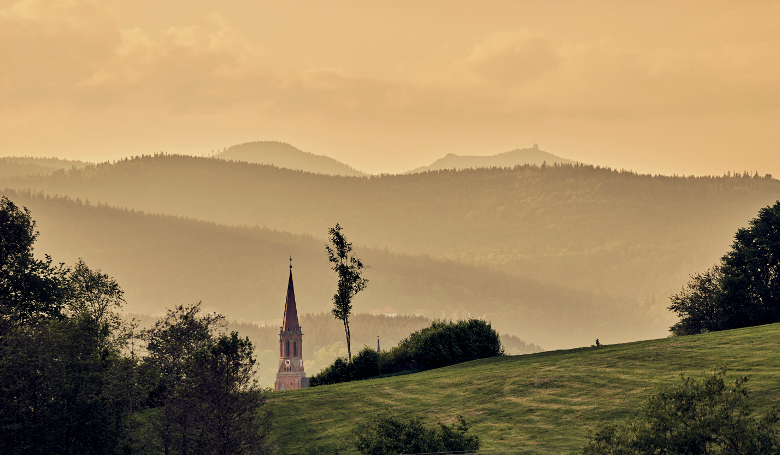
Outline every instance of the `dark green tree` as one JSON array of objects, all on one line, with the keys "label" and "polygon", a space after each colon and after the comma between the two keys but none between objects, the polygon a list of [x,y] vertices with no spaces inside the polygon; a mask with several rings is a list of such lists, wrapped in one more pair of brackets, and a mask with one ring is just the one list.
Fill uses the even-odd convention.
[{"label": "dark green tree", "polygon": [[341,232],[342,228],[338,223],[334,228],[328,229],[329,239],[332,246],[326,245],[329,260],[332,264],[332,268],[338,275],[337,291],[333,297],[334,307],[332,311],[333,316],[342,321],[344,325],[348,355],[348,361],[351,361],[351,344],[349,322],[352,310],[352,298],[367,286],[368,280],[362,276],[363,263],[352,254],[352,245]]},{"label": "dark green tree", "polygon": [[192,392],[194,378],[187,374],[191,371],[193,358],[197,352],[207,347],[213,336],[212,331],[221,324],[224,318],[220,315],[214,314],[201,315],[200,302],[190,306],[180,305],[172,310],[168,310],[166,316],[157,321],[153,327],[145,331],[143,336],[147,343],[148,356],[144,360],[145,368],[153,371],[157,378],[157,383],[152,393],[152,405],[161,409],[155,415],[155,430],[165,454],[176,453],[186,454],[192,452],[196,446],[195,399]]},{"label": "dark green tree", "polygon": [[387,414],[380,414],[372,423],[361,428],[354,433],[355,439],[355,446],[361,454],[370,455],[383,455],[437,453],[453,453],[476,452],[479,448],[480,442],[478,436],[466,434],[469,428],[467,423],[461,415],[457,416],[458,423],[448,426],[440,423],[437,427],[427,427],[417,418],[404,419]]},{"label": "dark green tree", "polygon": [[671,303],[669,309],[675,312],[680,316],[680,320],[669,329],[675,335],[681,335],[705,333],[709,331],[716,330],[719,325],[719,319],[718,302],[721,297],[721,286],[723,276],[720,265],[716,265],[703,273],[693,275],[682,291],[670,297]]},{"label": "dark green tree", "polygon": [[100,324],[108,325],[113,330],[121,325],[121,318],[115,310],[122,306],[125,302],[123,297],[124,293],[117,282],[112,278],[98,270],[90,270],[81,258],[79,259],[74,268],[69,271],[66,277],[64,294],[65,310],[71,314],[88,313]]},{"label": "dark green tree", "polygon": [[36,260],[33,255],[33,245],[39,233],[35,229],[35,222],[26,208],[20,209],[4,195],[0,200],[0,313],[18,323],[25,323],[39,317],[49,318],[62,316],[63,296],[64,291],[63,284],[67,270],[62,264],[55,266],[48,254],[45,260]]},{"label": "dark green tree", "polygon": [[722,271],[723,275],[719,309],[719,329],[726,329],[780,322],[780,201],[759,211],[758,216],[750,221],[749,227],[738,230],[731,250],[723,257]]},{"label": "dark green tree", "polygon": [[671,297],[670,309],[680,315],[680,321],[670,328],[675,335],[693,334],[780,322],[780,200],[773,205],[761,209],[757,217],[749,221],[749,226],[738,230],[730,251],[724,255],[719,263],[704,273],[695,275],[681,292]]},{"label": "dark green tree", "polygon": [[196,413],[198,432],[198,453],[218,455],[233,455],[263,453],[263,442],[270,430],[271,412],[262,410],[265,403],[265,391],[259,387],[254,377],[255,362],[252,343],[246,338],[241,339],[235,331],[228,335],[222,335],[212,340],[196,354],[190,371],[193,378],[193,393],[197,400]]},{"label": "dark green tree", "polygon": [[582,450],[583,455],[638,455],[642,454],[677,455],[709,454],[736,455],[771,455],[780,453],[780,439],[778,435],[780,417],[776,408],[761,418],[756,417],[749,402],[749,394],[746,387],[747,377],[740,377],[730,384],[725,381],[725,370],[698,381],[689,377],[682,376],[676,385],[662,388],[647,401],[639,418],[622,425],[602,425],[591,435],[589,443]]},{"label": "dark green tree", "polygon": [[171,311],[144,334],[149,354],[145,361],[145,368],[157,374],[157,383],[152,393],[153,405],[159,408],[155,414],[155,432],[164,454],[253,454],[262,452],[264,439],[270,428],[270,413],[261,413],[265,400],[264,391],[258,387],[253,376],[255,363],[252,344],[246,339],[240,339],[235,331],[228,335],[215,333],[223,324],[224,317],[217,314],[201,314],[200,303],[190,306],[179,306]]}]

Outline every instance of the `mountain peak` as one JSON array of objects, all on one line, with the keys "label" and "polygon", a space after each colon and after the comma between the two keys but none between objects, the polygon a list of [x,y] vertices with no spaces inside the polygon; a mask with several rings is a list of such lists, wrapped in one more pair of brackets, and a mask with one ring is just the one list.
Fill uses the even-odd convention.
[{"label": "mountain peak", "polygon": [[278,167],[329,175],[356,176],[364,176],[364,173],[332,158],[322,155],[317,155],[303,151],[287,143],[276,141],[255,141],[232,146],[218,156],[222,159],[272,165]]},{"label": "mountain peak", "polygon": [[534,144],[533,148],[516,149],[494,155],[485,156],[471,155],[458,155],[453,153],[449,153],[442,158],[434,162],[430,165],[417,168],[407,172],[407,174],[428,171],[448,169],[458,169],[500,167],[512,167],[518,165],[541,165],[546,162],[549,165],[556,163],[561,164],[574,164],[574,161],[563,158],[541,150]]}]

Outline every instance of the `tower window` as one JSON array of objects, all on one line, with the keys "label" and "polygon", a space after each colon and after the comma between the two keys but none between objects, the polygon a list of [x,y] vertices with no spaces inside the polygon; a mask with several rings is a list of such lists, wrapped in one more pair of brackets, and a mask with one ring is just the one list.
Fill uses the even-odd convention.
[{"label": "tower window", "polygon": [[297,357],[297,342],[295,341],[293,341],[293,357]]},{"label": "tower window", "polygon": [[286,350],[285,357],[290,357],[290,342],[288,341],[286,341]]}]

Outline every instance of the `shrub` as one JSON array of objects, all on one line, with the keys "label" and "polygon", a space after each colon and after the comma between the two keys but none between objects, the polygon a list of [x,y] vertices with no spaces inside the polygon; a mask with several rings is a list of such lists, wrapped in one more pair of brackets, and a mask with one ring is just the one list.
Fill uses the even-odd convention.
[{"label": "shrub", "polygon": [[778,436],[780,417],[776,408],[761,418],[756,418],[748,401],[747,377],[739,377],[730,385],[725,380],[725,372],[719,372],[699,381],[682,375],[677,385],[659,390],[646,403],[640,418],[622,425],[606,425],[598,428],[582,451],[582,455],[699,454],[730,454],[759,455],[780,453],[780,440]]},{"label": "shrub", "polygon": [[439,423],[438,427],[426,428],[417,417],[406,420],[386,414],[381,414],[372,423],[355,432],[355,446],[361,454],[370,455],[377,455],[411,453],[454,453],[473,452],[478,450],[480,444],[478,436],[466,435],[468,428],[468,424],[462,416],[457,416],[458,423],[449,426]]},{"label": "shrub", "polygon": [[349,362],[340,357],[331,365],[310,379],[309,386],[314,386],[366,379],[382,375],[417,370],[424,370],[441,367],[476,359],[503,355],[503,350],[498,333],[486,321],[471,319],[466,321],[450,322],[434,321],[431,326],[413,333],[389,351],[379,353],[366,346]]}]

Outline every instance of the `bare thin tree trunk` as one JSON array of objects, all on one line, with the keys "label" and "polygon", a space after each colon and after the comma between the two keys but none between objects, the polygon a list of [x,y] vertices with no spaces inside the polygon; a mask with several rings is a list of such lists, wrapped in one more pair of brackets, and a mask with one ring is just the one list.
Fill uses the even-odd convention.
[{"label": "bare thin tree trunk", "polygon": [[344,318],[344,324],[345,328],[347,345],[348,351],[348,357],[350,363],[351,361],[351,348],[350,331],[349,327],[348,318]]}]

